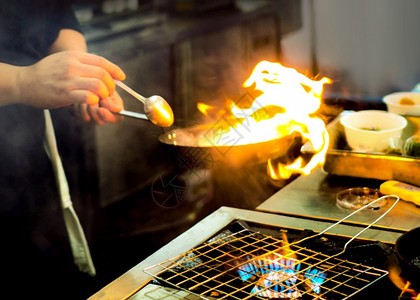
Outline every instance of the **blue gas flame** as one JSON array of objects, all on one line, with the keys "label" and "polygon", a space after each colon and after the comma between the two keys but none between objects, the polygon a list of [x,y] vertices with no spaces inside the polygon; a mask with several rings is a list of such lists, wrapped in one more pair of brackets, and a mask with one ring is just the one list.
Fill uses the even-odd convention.
[{"label": "blue gas flame", "polygon": [[243,281],[250,279],[253,275],[257,274],[261,274],[261,275],[273,272],[281,271],[286,269],[298,271],[300,270],[301,264],[296,261],[297,260],[291,259],[287,259],[283,258],[276,260],[272,260],[257,258],[250,260],[246,263],[238,267],[238,271],[240,276]]},{"label": "blue gas flame", "polygon": [[[297,275],[301,268],[301,263],[294,259],[288,259],[283,257],[279,259],[263,259],[258,257],[249,260],[238,268],[238,272],[240,277],[243,281],[247,281],[255,275],[259,278],[257,283],[253,288],[251,293],[257,293],[263,297],[276,298],[283,298],[298,297],[299,291],[296,286],[296,282],[304,279],[298,278]],[[322,283],[324,282],[327,275],[315,268],[309,268],[305,271],[304,278],[305,284],[311,288],[314,293],[319,294],[320,292]]]},{"label": "blue gas flame", "polygon": [[319,294],[320,292],[320,287],[324,281],[327,275],[324,273],[316,269],[308,269],[305,273],[305,277],[310,281],[309,285],[316,294]]}]

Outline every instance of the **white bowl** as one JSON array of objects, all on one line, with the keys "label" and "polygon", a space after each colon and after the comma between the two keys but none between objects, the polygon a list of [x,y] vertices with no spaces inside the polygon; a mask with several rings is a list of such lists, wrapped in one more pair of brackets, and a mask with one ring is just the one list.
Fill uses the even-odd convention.
[{"label": "white bowl", "polygon": [[375,152],[379,143],[383,143],[384,140],[388,140],[391,138],[400,138],[403,130],[407,124],[407,120],[403,117],[397,114],[378,110],[365,110],[343,115],[340,120],[341,124],[343,125],[346,138],[348,145],[354,150],[362,152]]},{"label": "white bowl", "polygon": [[402,115],[420,116],[420,92],[398,92],[390,94],[383,97],[383,101],[387,106],[388,111],[394,113]]}]

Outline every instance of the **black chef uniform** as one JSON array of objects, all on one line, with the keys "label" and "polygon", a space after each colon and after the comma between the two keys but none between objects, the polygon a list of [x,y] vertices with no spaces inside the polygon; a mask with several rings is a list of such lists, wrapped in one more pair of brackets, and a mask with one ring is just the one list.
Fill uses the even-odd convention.
[{"label": "black chef uniform", "polygon": [[[38,299],[84,299],[89,279],[83,278],[88,276],[79,272],[73,262],[60,206],[60,202],[50,162],[43,148],[43,141],[45,133],[43,110],[23,105],[8,105],[0,108],[0,271],[3,275],[0,286],[2,295],[14,293],[13,299],[21,299],[28,296]],[[57,0],[0,0],[0,62],[20,66],[32,65],[47,55],[47,51],[58,35],[60,29],[64,28],[80,30],[69,1]]]}]

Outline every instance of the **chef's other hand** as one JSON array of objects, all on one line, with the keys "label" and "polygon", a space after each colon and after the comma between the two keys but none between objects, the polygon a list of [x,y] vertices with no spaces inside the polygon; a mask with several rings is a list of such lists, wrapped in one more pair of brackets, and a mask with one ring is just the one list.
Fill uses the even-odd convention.
[{"label": "chef's other hand", "polygon": [[104,100],[113,95],[115,88],[115,84],[113,79],[124,80],[125,76],[124,72],[116,65],[104,58],[93,54],[75,51],[62,51],[48,56],[33,65],[21,68],[18,81],[19,95],[18,99],[22,99],[21,103],[41,108],[55,108],[77,103],[84,103],[90,105],[97,105],[100,100]]},{"label": "chef's other hand", "polygon": [[100,101],[96,104],[75,104],[74,107],[76,111],[76,115],[80,116],[84,121],[89,122],[93,122],[99,125],[102,125],[106,123],[118,123],[122,121],[123,117],[119,115],[114,114],[113,112],[118,112],[124,109],[122,100],[118,93],[114,92],[112,96]]}]

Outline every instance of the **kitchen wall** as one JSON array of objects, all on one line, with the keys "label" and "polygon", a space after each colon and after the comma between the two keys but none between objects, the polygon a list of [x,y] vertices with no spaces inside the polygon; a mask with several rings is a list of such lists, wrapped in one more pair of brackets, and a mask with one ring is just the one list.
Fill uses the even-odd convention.
[{"label": "kitchen wall", "polygon": [[[399,1],[395,0],[354,0],[350,1],[342,0],[302,0],[303,27],[299,30],[282,37],[282,61],[285,65],[294,67],[303,72],[310,74],[314,68],[321,75],[327,76],[334,79],[336,88],[345,94],[373,96],[381,96],[392,91],[412,89],[416,83],[420,81],[420,19],[418,15],[420,11],[420,1],[412,0]],[[314,53],[315,59],[311,58]]]}]

